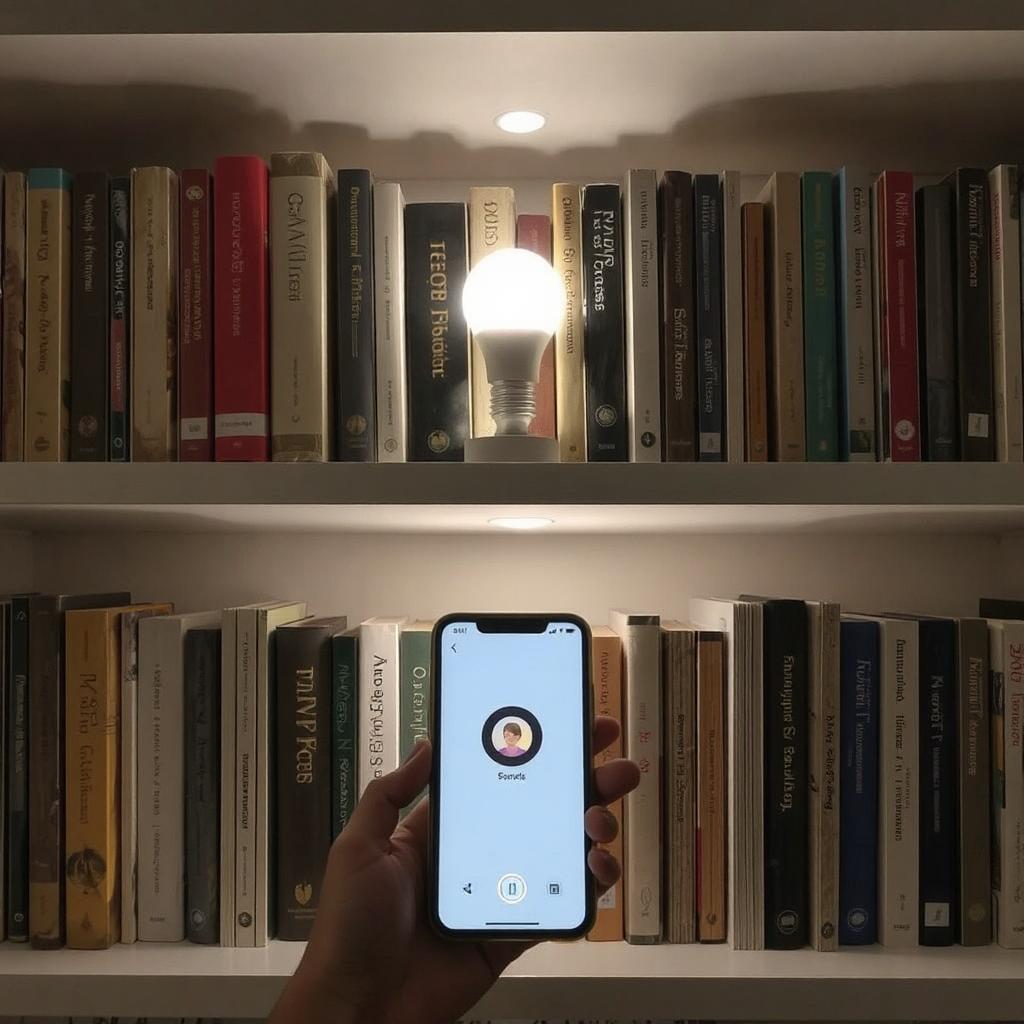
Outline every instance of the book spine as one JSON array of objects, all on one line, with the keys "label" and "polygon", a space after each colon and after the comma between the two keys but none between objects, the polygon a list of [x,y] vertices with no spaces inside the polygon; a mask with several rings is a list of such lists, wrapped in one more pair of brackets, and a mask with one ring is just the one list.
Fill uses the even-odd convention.
[{"label": "book spine", "polygon": [[696,271],[698,348],[699,352],[698,391],[698,453],[700,461],[724,461],[724,371],[722,305],[722,204],[718,180],[715,175],[696,175],[694,179],[695,225],[697,248]]},{"label": "book spine", "polygon": [[376,185],[373,204],[376,350],[376,398],[377,460],[381,462],[405,462],[408,458],[408,403],[407,392],[404,198],[400,184],[385,183]]},{"label": "book spine", "polygon": [[397,624],[368,622],[361,625],[359,643],[358,706],[356,718],[360,732],[358,743],[358,791],[360,795],[372,780],[380,778],[397,767],[399,762],[399,628]]},{"label": "book spine", "polygon": [[587,462],[587,426],[584,349],[582,206],[579,186],[571,183],[555,183],[552,190],[553,262],[562,280],[565,298],[565,308],[555,335],[555,350],[556,422],[560,462]]},{"label": "book spine", "polygon": [[118,633],[118,615],[104,610],[70,611],[66,617],[66,702],[67,740],[66,763],[66,910],[68,947],[78,949],[106,949],[119,940],[120,915],[119,864],[118,852],[120,817],[118,774],[118,723],[120,688]]},{"label": "book spine", "polygon": [[657,255],[657,176],[653,170],[629,170],[626,177],[623,205],[627,410],[629,421],[628,445],[630,462],[657,462],[661,460],[660,361]]},{"label": "book spine", "polygon": [[235,947],[235,845],[236,721],[237,665],[236,661],[237,609],[228,608],[223,610],[221,618],[221,664],[220,687],[221,740],[220,749],[220,832],[219,855],[219,934],[221,945]]},{"label": "book spine", "polygon": [[697,872],[696,886],[698,922],[698,936],[701,942],[725,941],[726,935],[726,844],[725,709],[723,640],[720,634],[700,633],[697,639],[697,689],[696,708],[698,785],[696,814]]},{"label": "book spine", "polygon": [[467,369],[469,335],[462,307],[462,293],[467,274],[466,207],[460,203],[410,204],[405,211],[406,259],[406,336],[409,391],[409,458],[414,461],[463,461],[470,414]]},{"label": "book spine", "polygon": [[666,171],[659,189],[659,224],[661,291],[662,397],[664,456],[666,462],[692,461],[696,460],[696,368],[694,338],[695,326],[695,289],[692,178],[687,172]]},{"label": "book spine", "polygon": [[70,451],[71,461],[108,461],[108,421],[109,219],[108,175],[104,172],[85,172],[76,176],[73,188],[71,340],[71,429]]},{"label": "book spine", "polygon": [[[530,427],[529,433],[534,436],[556,437],[556,407],[554,353],[555,341],[553,336],[542,354],[536,390],[536,413]],[[548,262],[552,263],[552,223],[548,215],[522,214],[517,217],[516,228],[516,246],[537,254]]]},{"label": "book spine", "polygon": [[[514,192],[510,187],[471,187],[469,202],[469,265],[472,269],[486,256],[501,249],[513,247],[516,243],[516,216]],[[472,437],[491,436],[495,433],[495,425],[490,413],[491,388],[487,378],[486,365],[482,352],[476,340],[471,339],[469,359],[471,430]]]},{"label": "book spine", "polygon": [[724,171],[720,176],[722,211],[724,369],[726,452],[728,462],[744,462],[744,333],[741,179],[739,171]]},{"label": "book spine", "polygon": [[258,808],[256,804],[257,748],[257,727],[258,636],[260,608],[244,607],[237,610],[235,644],[235,730],[234,747],[235,769],[233,774],[234,796],[234,946],[251,947],[255,945],[254,925],[256,913],[256,840]]},{"label": "book spine", "polygon": [[177,175],[164,167],[135,168],[132,173],[132,348],[131,367],[132,461],[153,462],[177,461],[177,386],[178,236],[179,232]]},{"label": "book spine", "polygon": [[892,438],[889,393],[888,356],[883,323],[883,309],[885,300],[883,246],[885,207],[881,198],[880,178],[872,182],[869,197],[871,216],[872,318],[874,343],[876,444],[878,452],[878,462],[892,462]]},{"label": "book spine", "polygon": [[619,187],[615,185],[587,185],[583,191],[582,227],[584,260],[584,364],[586,384],[587,456],[589,461],[628,461],[628,444],[626,411],[621,209]]},{"label": "book spine", "polygon": [[273,462],[317,462],[329,459],[331,442],[330,406],[328,289],[328,256],[331,227],[327,208],[334,205],[334,181],[322,155],[314,153],[280,153],[272,155],[270,170],[270,267],[271,433]]},{"label": "book spine", "polygon": [[431,694],[431,631],[427,629],[402,629],[400,636],[399,666],[400,676],[400,704],[399,763],[404,763],[418,741],[428,738]]},{"label": "book spine", "polygon": [[375,351],[374,309],[375,305],[374,186],[371,171],[363,169],[344,169],[337,172],[337,296],[334,398],[335,404],[335,455],[340,461],[377,462],[377,420],[374,369]]},{"label": "book spine", "polygon": [[879,691],[879,629],[877,623],[868,621],[842,621],[841,626],[840,655],[840,798],[839,945],[872,945],[877,939],[877,900]]},{"label": "book spine", "polygon": [[991,200],[991,323],[993,350],[995,417],[995,459],[1002,462],[1021,462],[1024,457],[1024,401],[1022,397],[1020,216],[1019,205],[1018,170],[1016,166],[1003,164],[989,171],[989,188]]},{"label": "book spine", "polygon": [[331,795],[330,748],[332,668],[331,627],[300,627],[276,631],[277,692],[276,705],[277,750],[276,785],[278,825],[275,838],[277,857],[277,880],[276,891],[278,939],[307,941],[321,896],[321,883],[331,842]]},{"label": "book spine", "polygon": [[7,820],[5,857],[6,861],[6,926],[8,940],[24,943],[28,938],[28,856],[29,850],[28,827],[29,711],[28,702],[29,648],[29,598],[16,595],[11,602],[11,625],[9,649],[9,689],[7,732]]},{"label": "book spine", "polygon": [[179,457],[181,461],[210,462],[213,456],[213,346],[211,248],[211,208],[212,179],[207,169],[190,169],[181,172],[180,219],[180,259],[179,436]]},{"label": "book spine", "polygon": [[803,242],[803,292],[806,452],[809,461],[837,461],[839,446],[836,401],[838,393],[834,239],[831,176],[829,172],[804,172],[801,178]]},{"label": "book spine", "polygon": [[110,250],[109,347],[108,358],[110,373],[108,398],[110,415],[109,423],[110,461],[123,462],[130,460],[130,433],[129,399],[130,383],[131,324],[130,282],[131,270],[131,177],[112,178],[110,185],[110,221],[109,230]]},{"label": "book spine", "polygon": [[743,357],[745,398],[744,437],[746,460],[750,462],[764,462],[768,460],[769,445],[767,355],[768,349],[766,308],[767,286],[765,235],[765,206],[761,203],[746,203],[742,210],[744,345]]},{"label": "book spine", "polygon": [[267,461],[269,457],[269,414],[268,204],[268,168],[262,158],[254,156],[219,157],[215,163],[214,230],[214,453],[217,461]]},{"label": "book spine", "polygon": [[25,352],[26,377],[25,438],[25,457],[27,461],[67,461],[69,455],[70,329],[71,179],[66,172],[56,169],[41,169],[28,172],[27,198]]},{"label": "book spine", "polygon": [[331,743],[332,776],[331,795],[332,818],[331,829],[332,839],[337,837],[346,825],[355,807],[357,770],[356,747],[357,724],[356,715],[358,660],[358,634],[354,631],[333,637],[331,710],[332,718]]},{"label": "book spine", "polygon": [[0,429],[3,461],[23,461],[25,457],[25,431],[26,341],[25,332],[26,258],[26,177],[23,173],[10,171],[2,175],[4,188],[2,264],[2,364],[0,370],[2,389],[0,404]]},{"label": "book spine", "polygon": [[[11,615],[11,600],[7,598],[0,601],[0,863],[6,865],[0,879],[0,942],[7,937],[7,877],[6,866],[8,858],[7,829],[8,801],[8,761],[7,746],[9,741],[8,726],[8,709],[13,682],[10,672]],[[0,194],[2,194],[2,176],[0,176]]]},{"label": "book spine", "polygon": [[989,658],[987,625],[982,619],[960,619],[959,624],[957,690],[958,820],[958,840],[957,862],[959,871],[957,927],[960,945],[987,945],[992,941],[991,826],[989,692]]},{"label": "book spine", "polygon": [[873,291],[871,247],[870,184],[868,175],[842,168],[834,178],[834,204],[838,263],[837,286],[837,316],[838,362],[840,382],[839,423],[840,457],[846,461],[876,461],[874,344],[872,314],[874,302]]},{"label": "book spine", "polygon": [[956,339],[953,300],[955,289],[953,259],[953,194],[949,185],[940,184],[919,188],[916,199],[918,242],[918,314],[921,396],[921,428],[923,455],[929,461],[955,461],[957,457]]},{"label": "book spine", "polygon": [[220,691],[221,635],[219,629],[190,629],[185,636],[184,658],[185,670],[185,738],[186,778],[185,861],[187,902],[186,938],[195,944],[216,944],[219,939],[219,875],[220,783]]}]

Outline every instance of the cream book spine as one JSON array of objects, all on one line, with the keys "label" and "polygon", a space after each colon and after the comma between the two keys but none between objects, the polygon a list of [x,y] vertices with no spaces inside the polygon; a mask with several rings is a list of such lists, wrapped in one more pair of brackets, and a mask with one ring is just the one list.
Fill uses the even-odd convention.
[{"label": "cream book spine", "polygon": [[407,461],[407,390],[405,344],[405,288],[404,195],[398,183],[382,182],[375,185],[373,201],[376,359],[377,461],[402,463]]},{"label": "cream book spine", "polygon": [[556,428],[561,462],[583,462],[587,461],[583,337],[582,231],[581,197],[579,185],[572,183],[555,183],[552,189],[553,264],[561,277],[565,296],[565,307],[555,337]]},{"label": "cream book spine", "polygon": [[726,460],[731,463],[743,462],[745,429],[743,281],[741,176],[739,171],[727,170],[720,174],[722,200],[724,364],[725,379],[724,384],[726,446]]},{"label": "cream book spine", "polygon": [[404,617],[373,617],[360,625],[359,652],[358,708],[356,718],[359,728],[357,783],[360,796],[370,782],[397,768],[399,761],[400,735],[400,694],[399,653],[401,628],[408,620]]},{"label": "cream book spine", "polygon": [[9,171],[2,175],[4,198],[3,216],[2,273],[2,367],[0,373],[2,396],[0,413],[3,461],[23,461],[25,457],[25,388],[26,384],[25,353],[26,215],[26,177],[23,172]]}]

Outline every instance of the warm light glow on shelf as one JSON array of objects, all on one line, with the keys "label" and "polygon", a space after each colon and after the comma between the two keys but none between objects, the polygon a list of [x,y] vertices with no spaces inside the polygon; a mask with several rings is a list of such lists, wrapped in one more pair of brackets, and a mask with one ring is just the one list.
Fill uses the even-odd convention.
[{"label": "warm light glow on shelf", "polygon": [[488,520],[489,525],[505,529],[516,530],[533,530],[540,529],[554,524],[554,520],[549,518],[522,516],[510,516],[506,517],[497,517]]},{"label": "warm light glow on shelf", "polygon": [[498,116],[495,122],[498,128],[508,133],[515,134],[527,134],[535,132],[544,127],[546,120],[545,116],[539,112],[523,110],[507,111]]}]

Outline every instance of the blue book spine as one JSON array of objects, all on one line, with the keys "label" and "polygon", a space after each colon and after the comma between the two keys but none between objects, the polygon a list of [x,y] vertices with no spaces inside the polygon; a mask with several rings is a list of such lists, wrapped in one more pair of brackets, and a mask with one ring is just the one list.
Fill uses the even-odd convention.
[{"label": "blue book spine", "polygon": [[695,219],[698,247],[696,263],[697,275],[697,326],[699,342],[699,371],[698,420],[700,461],[724,461],[723,429],[724,421],[722,316],[722,201],[718,175],[695,175],[694,180]]},{"label": "blue book spine", "polygon": [[845,620],[841,622],[840,725],[840,826],[839,943],[845,945],[870,945],[877,940],[878,759],[879,751],[879,628],[876,622]]}]

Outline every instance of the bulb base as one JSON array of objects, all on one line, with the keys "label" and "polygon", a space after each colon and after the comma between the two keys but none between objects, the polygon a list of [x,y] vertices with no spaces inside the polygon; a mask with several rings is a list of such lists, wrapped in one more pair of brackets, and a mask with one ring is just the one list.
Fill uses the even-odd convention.
[{"label": "bulb base", "polygon": [[489,463],[559,463],[558,443],[555,438],[526,435],[499,435],[470,438],[465,441],[465,462],[474,464]]},{"label": "bulb base", "polygon": [[491,387],[490,410],[498,435],[528,435],[530,426],[536,414],[536,382],[528,380],[509,379],[492,381]]}]

